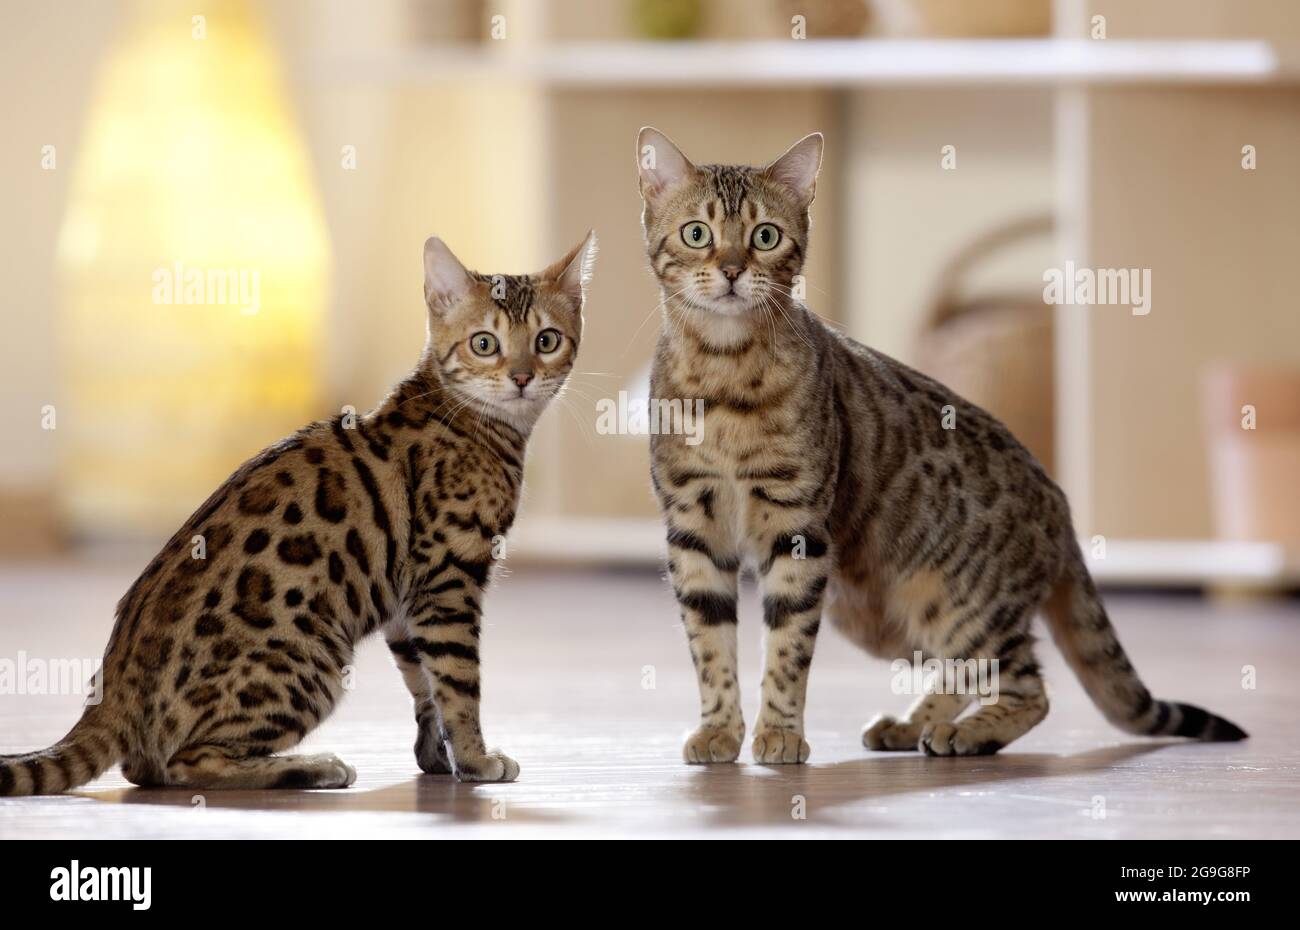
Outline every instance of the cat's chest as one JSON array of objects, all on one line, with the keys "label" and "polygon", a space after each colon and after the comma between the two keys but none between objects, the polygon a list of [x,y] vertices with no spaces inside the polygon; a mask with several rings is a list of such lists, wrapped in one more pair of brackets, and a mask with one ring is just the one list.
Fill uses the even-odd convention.
[{"label": "cat's chest", "polygon": [[460,537],[468,541],[477,535],[488,544],[496,536],[504,535],[513,521],[522,482],[522,453],[511,452],[509,458],[494,450],[464,444],[443,446],[427,461],[417,477],[413,506],[420,521],[412,525],[417,533],[436,534],[439,538]]},{"label": "cat's chest", "polygon": [[715,416],[711,424],[707,418],[698,443],[690,446],[682,437],[672,437],[656,458],[659,470],[673,484],[678,507],[691,511],[695,518],[702,517],[712,527],[711,534],[726,540],[730,549],[738,555],[750,555],[750,541],[765,535],[762,501],[771,495],[784,495],[788,477],[787,456],[772,439],[742,427],[738,430],[733,421],[724,416]]}]

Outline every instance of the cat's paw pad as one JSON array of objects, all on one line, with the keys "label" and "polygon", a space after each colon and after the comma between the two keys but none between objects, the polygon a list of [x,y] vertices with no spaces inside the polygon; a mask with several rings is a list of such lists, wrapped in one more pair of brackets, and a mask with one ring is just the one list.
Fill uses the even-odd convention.
[{"label": "cat's paw pad", "polygon": [[793,730],[775,728],[771,729],[760,729],[755,732],[751,748],[754,761],[760,764],[797,764],[805,762],[810,756],[810,747],[801,734]]},{"label": "cat's paw pad", "polygon": [[429,774],[447,774],[452,772],[451,764],[446,751],[444,742],[433,733],[428,731],[422,730],[415,744],[415,755],[419,766],[422,771]]},{"label": "cat's paw pad", "polygon": [[736,761],[740,752],[740,736],[719,728],[701,727],[688,737],[683,748],[683,760],[689,764],[727,763]]},{"label": "cat's paw pad", "polygon": [[520,769],[515,761],[498,750],[490,750],[482,756],[469,761],[453,760],[453,773],[459,782],[513,782],[518,776]]},{"label": "cat's paw pad", "polygon": [[978,736],[960,723],[926,724],[921,734],[918,747],[928,755],[935,756],[966,756],[987,755],[995,753],[1002,748],[1003,743]]},{"label": "cat's paw pad", "polygon": [[881,715],[869,722],[862,733],[862,742],[866,748],[877,751],[913,751],[917,749],[920,730],[916,725],[900,721],[888,715]]}]

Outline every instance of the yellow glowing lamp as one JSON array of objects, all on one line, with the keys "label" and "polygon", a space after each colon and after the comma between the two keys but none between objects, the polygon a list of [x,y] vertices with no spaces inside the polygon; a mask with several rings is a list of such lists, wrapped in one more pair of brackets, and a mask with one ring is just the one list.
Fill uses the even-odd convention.
[{"label": "yellow glowing lamp", "polygon": [[59,260],[65,288],[62,371],[66,393],[57,420],[65,454],[60,497],[73,526],[92,533],[155,532],[173,528],[248,455],[317,415],[323,315],[328,291],[329,248],[308,161],[281,89],[273,50],[243,0],[206,2],[197,16],[192,5],[161,0],[135,0],[126,28],[105,62],[94,96],[59,240]]}]

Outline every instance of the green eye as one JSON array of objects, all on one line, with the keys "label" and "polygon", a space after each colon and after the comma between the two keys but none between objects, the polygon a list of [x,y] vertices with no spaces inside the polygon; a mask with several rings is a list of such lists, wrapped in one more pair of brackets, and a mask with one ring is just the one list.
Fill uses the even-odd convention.
[{"label": "green eye", "polygon": [[487,357],[496,354],[499,345],[497,337],[490,333],[484,332],[480,332],[473,335],[470,339],[470,348],[475,355],[482,357]]},{"label": "green eye", "polygon": [[681,234],[684,243],[693,248],[705,248],[712,242],[712,233],[707,224],[699,221],[692,221],[682,227]]},{"label": "green eye", "polygon": [[540,332],[537,336],[535,341],[536,351],[542,354],[549,354],[557,350],[561,344],[562,338],[561,334],[555,329],[548,328]]},{"label": "green eye", "polygon": [[781,238],[780,229],[771,223],[762,223],[754,229],[751,239],[753,247],[760,251],[768,251],[776,247]]}]

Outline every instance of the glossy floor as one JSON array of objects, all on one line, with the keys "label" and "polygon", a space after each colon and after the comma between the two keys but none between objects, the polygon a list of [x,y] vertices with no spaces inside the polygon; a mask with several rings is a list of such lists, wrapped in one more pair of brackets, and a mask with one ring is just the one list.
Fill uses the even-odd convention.
[{"label": "glossy floor", "polygon": [[[716,836],[981,838],[986,837],[1300,837],[1300,675],[1300,611],[1295,602],[1216,605],[1193,599],[1111,597],[1112,614],[1135,661],[1157,695],[1199,702],[1235,720],[1254,735],[1243,744],[1207,745],[1135,740],[1110,728],[1086,699],[1045,636],[1041,649],[1054,700],[1047,721],[998,756],[955,760],[868,752],[860,746],[860,727],[875,711],[901,711],[910,699],[892,692],[889,664],[864,657],[830,630],[822,635],[812,673],[807,724],[813,759],[806,766],[764,767],[742,764],[690,768],[680,762],[680,742],[697,711],[693,673],[667,586],[652,574],[519,569],[502,578],[489,597],[484,640],[485,734],[521,763],[521,779],[510,785],[459,785],[447,776],[420,776],[411,752],[415,732],[408,698],[381,642],[367,642],[358,659],[354,690],[306,746],[336,752],[359,771],[357,785],[343,792],[210,792],[135,789],[115,771],[70,796],[0,800],[0,837],[375,837]],[[140,566],[94,563],[0,568],[0,659],[98,656],[109,631],[113,606]],[[66,732],[78,713],[78,697],[0,694],[0,753],[49,744]],[[757,704],[760,622],[752,590],[742,605],[741,652],[748,716]]]}]

